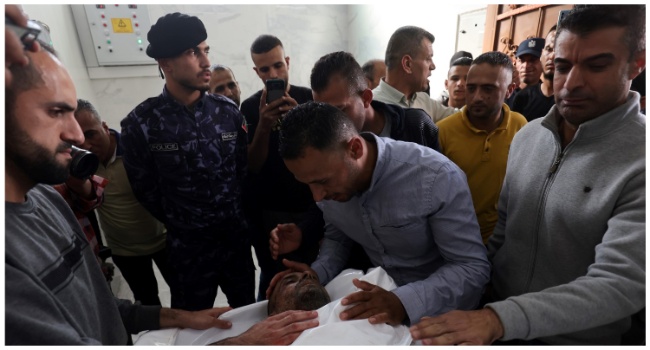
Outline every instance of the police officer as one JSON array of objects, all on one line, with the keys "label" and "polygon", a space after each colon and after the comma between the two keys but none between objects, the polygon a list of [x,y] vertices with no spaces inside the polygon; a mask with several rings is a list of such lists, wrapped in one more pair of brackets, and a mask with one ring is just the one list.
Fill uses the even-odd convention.
[{"label": "police officer", "polygon": [[247,131],[245,119],[232,101],[222,96],[207,93],[211,76],[206,29],[199,18],[179,13],[173,13],[160,17],[147,34],[149,44],[145,53],[157,61],[161,75],[166,82],[160,95],[145,100],[121,121],[124,165],[135,196],[147,210],[167,227],[167,242],[170,272],[171,305],[175,308],[197,310],[212,307],[220,285],[231,307],[240,307],[254,302],[254,266],[241,203],[242,181],[245,175],[247,159]]}]

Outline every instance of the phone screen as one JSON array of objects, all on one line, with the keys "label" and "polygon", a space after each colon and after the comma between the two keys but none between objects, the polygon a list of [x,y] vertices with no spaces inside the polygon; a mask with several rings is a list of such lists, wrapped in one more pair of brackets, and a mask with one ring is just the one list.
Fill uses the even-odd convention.
[{"label": "phone screen", "polygon": [[285,84],[284,80],[280,79],[270,79],[265,82],[267,92],[266,99],[267,104],[280,98],[284,96],[285,90]]}]

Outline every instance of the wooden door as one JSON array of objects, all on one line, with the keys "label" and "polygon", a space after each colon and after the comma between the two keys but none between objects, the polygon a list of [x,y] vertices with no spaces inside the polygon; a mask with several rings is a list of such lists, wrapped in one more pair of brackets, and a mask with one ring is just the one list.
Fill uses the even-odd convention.
[{"label": "wooden door", "polygon": [[488,5],[486,16],[486,27],[483,44],[483,52],[492,51],[500,51],[505,53],[512,57],[514,62],[514,56],[518,46],[523,40],[534,37],[539,37],[544,38],[551,27],[556,24],[560,10],[570,9],[574,6],[569,4],[561,5],[534,5]]}]

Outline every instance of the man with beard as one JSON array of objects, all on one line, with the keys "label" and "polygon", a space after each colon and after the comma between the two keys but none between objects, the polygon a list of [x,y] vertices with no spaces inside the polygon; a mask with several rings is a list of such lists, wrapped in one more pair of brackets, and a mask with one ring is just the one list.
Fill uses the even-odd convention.
[{"label": "man with beard", "polygon": [[[314,98],[318,102],[324,102],[336,107],[349,117],[358,131],[371,132],[381,137],[389,137],[395,140],[413,142],[439,151],[438,134],[438,128],[424,111],[420,109],[402,107],[373,100],[372,90],[366,85],[362,68],[350,53],[339,51],[325,55],[317,61],[312,69],[310,80]],[[279,225],[271,231],[270,247],[272,257],[277,260],[278,254],[284,254],[295,249],[306,242],[319,241],[323,238],[322,226],[288,223]],[[359,245],[355,244],[352,249],[350,267],[364,270],[371,266],[366,254]],[[323,214],[315,207],[315,213],[309,217],[314,220]],[[320,228],[317,230],[303,232],[300,226]]]},{"label": "man with beard", "polygon": [[239,85],[232,70],[227,66],[216,64],[211,67],[211,79],[209,83],[210,87],[209,91],[212,93],[222,95],[229,98],[234,101],[239,108],[240,102],[240,95],[241,93]]},{"label": "man with beard", "polygon": [[172,307],[190,310],[204,309],[213,306],[219,285],[227,297],[229,304],[234,307],[243,306],[254,302],[254,268],[249,237],[242,207],[242,182],[245,176],[247,160],[247,129],[245,120],[233,101],[223,96],[207,93],[211,77],[206,28],[197,17],[176,13],[162,16],[147,34],[149,44],[146,53],[157,61],[166,83],[160,95],[146,100],[121,121],[122,130],[123,162],[135,196],[152,215],[166,226],[171,297]]},{"label": "man with beard", "polygon": [[545,116],[555,103],[553,86],[554,66],[554,52],[556,25],[549,30],[545,40],[545,44],[540,58],[542,66],[542,83],[529,86],[519,92],[515,97],[513,104],[512,110],[519,112],[529,121]]},{"label": "man with beard", "polygon": [[[280,142],[280,153],[289,169],[298,180],[309,185],[315,200],[323,212],[326,232],[317,260],[310,266],[285,260],[284,265],[295,271],[308,272],[317,277],[321,284],[326,284],[342,271],[354,241],[361,244],[374,266],[381,266],[399,287],[389,291],[371,283],[355,280],[354,285],[362,290],[344,297],[340,303],[347,307],[339,316],[341,320],[366,319],[373,324],[387,323],[393,325],[420,321],[421,317],[440,314],[454,308],[471,309],[477,306],[482,291],[489,278],[490,269],[481,240],[466,180],[463,171],[436,150],[410,142],[396,141],[366,132],[359,134],[351,120],[338,108],[325,103],[309,102],[292,109],[284,119]],[[271,291],[275,283],[290,270],[277,274],[270,286]]]},{"label": "man with beard", "polygon": [[[307,186],[298,182],[287,169],[278,153],[279,132],[284,114],[299,104],[313,100],[311,89],[290,83],[290,57],[286,55],[281,39],[271,35],[264,34],[257,37],[251,45],[250,52],[256,74],[264,85],[266,81],[277,78],[285,82],[283,96],[273,101],[267,101],[267,90],[266,86],[243,101],[240,109],[246,117],[250,130],[248,142],[248,176],[245,187],[245,208],[257,260],[260,269],[258,301],[262,301],[269,283],[276,273],[283,270],[282,264],[272,259],[269,249],[269,233],[280,224],[291,222],[313,222],[313,228],[322,230],[322,220],[318,220],[318,214],[313,221],[306,221],[317,211]],[[289,254],[287,258],[307,263],[313,262],[318,254],[318,241],[310,241]],[[302,229],[309,228],[303,225]]]},{"label": "man with beard", "polygon": [[509,156],[507,170],[498,205],[499,220],[487,247],[493,267],[491,284],[494,301],[475,311],[453,311],[444,315],[423,320],[410,330],[413,338],[429,345],[466,344],[489,344],[497,340],[515,344],[588,345],[613,345],[628,342],[629,330],[638,329],[636,344],[645,343],[645,324],[634,322],[639,314],[644,321],[646,298],[646,138],[645,117],[639,111],[639,94],[630,90],[631,81],[645,68],[646,56],[645,5],[577,5],[558,23],[555,45],[555,75],[553,80],[556,104],[546,116],[532,121],[515,136]]},{"label": "man with beard", "polygon": [[[144,306],[115,298],[101,275],[92,251],[73,213],[60,195],[48,185],[61,183],[68,178],[71,159],[71,144],[81,145],[85,138],[73,114],[77,105],[76,92],[70,76],[50,47],[42,43],[31,43],[31,53],[10,43],[19,39],[6,29],[5,66],[11,79],[6,79],[6,132],[5,187],[6,246],[5,251],[5,297],[6,345],[37,345],[125,345],[132,342],[130,335],[145,330],[176,327],[198,329],[218,328],[227,329],[232,324],[217,318],[231,308],[224,307],[192,312],[155,306]],[[305,329],[317,326],[316,313],[288,311],[261,322],[241,335],[242,342],[249,344],[289,344]],[[5,5],[5,12],[20,26],[25,26],[26,22],[15,5]]]},{"label": "man with beard", "polygon": [[486,244],[494,229],[498,216],[496,206],[504,177],[510,145],[514,136],[527,122],[520,113],[511,112],[503,99],[515,88],[511,82],[514,67],[508,56],[500,52],[492,51],[478,56],[472,63],[467,76],[467,87],[466,106],[459,112],[438,123],[442,153],[460,167],[466,174],[484,245]]}]

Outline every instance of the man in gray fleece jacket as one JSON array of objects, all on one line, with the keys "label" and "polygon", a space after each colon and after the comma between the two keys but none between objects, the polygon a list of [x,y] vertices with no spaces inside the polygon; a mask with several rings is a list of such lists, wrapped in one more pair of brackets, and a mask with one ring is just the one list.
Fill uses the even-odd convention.
[{"label": "man in gray fleece jacket", "polygon": [[629,91],[631,81],[645,68],[645,5],[596,6],[581,5],[575,7],[559,24],[555,44],[555,70],[554,85],[556,104],[545,117],[531,122],[516,135],[510,149],[505,180],[499,203],[499,219],[494,235],[488,243],[489,257],[493,264],[492,290],[495,301],[476,311],[453,311],[441,316],[425,319],[410,329],[413,338],[425,344],[486,344],[516,340],[521,344],[620,344],[624,333],[630,329],[634,316],[645,307],[645,118],[639,111],[639,93]]}]

